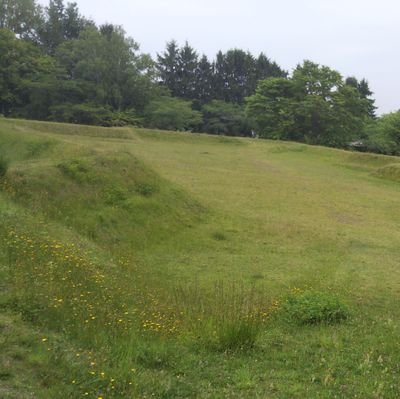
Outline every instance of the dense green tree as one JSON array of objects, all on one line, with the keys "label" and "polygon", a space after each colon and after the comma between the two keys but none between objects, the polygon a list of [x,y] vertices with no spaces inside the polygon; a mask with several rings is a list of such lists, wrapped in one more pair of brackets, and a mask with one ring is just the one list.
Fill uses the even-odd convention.
[{"label": "dense green tree", "polygon": [[364,119],[367,115],[366,102],[358,94],[357,89],[344,85],[343,79],[340,73],[325,66],[321,66],[310,61],[304,61],[303,65],[298,65],[293,74],[292,80],[295,86],[294,117],[296,121],[296,129],[306,142],[334,146],[343,146],[359,135],[363,128]]},{"label": "dense green tree", "polygon": [[311,144],[317,144],[338,147],[343,147],[359,136],[363,129],[364,119],[362,113],[363,104],[360,100],[355,89],[347,87],[340,87],[337,91],[333,92],[328,100],[320,96],[312,95],[305,96],[301,101],[295,101],[293,110],[294,116],[296,122],[295,127],[298,133],[302,135],[302,140]]},{"label": "dense green tree", "polygon": [[25,106],[20,110],[19,114],[24,117],[43,120],[48,119],[51,115],[51,108],[61,104],[67,104],[71,102],[78,103],[84,102],[86,98],[86,94],[84,90],[77,81],[67,79],[67,77],[64,69],[58,65],[56,61],[50,57],[45,57],[46,63],[42,62],[42,72],[36,75],[27,85],[29,96],[29,100]]},{"label": "dense green tree", "polygon": [[150,102],[145,111],[145,122],[147,126],[154,128],[172,130],[178,130],[182,131],[187,130],[197,130],[202,122],[202,118],[201,113],[192,109],[191,104],[192,102],[172,97],[164,96]]},{"label": "dense green tree", "polygon": [[248,116],[254,119],[257,133],[262,137],[274,139],[301,139],[300,136],[295,137],[296,131],[293,111],[293,107],[295,92],[295,87],[293,81],[283,78],[270,78],[259,82],[257,89],[255,94],[247,99],[247,106],[246,108]]},{"label": "dense green tree", "polygon": [[93,22],[90,21],[81,16],[76,3],[69,3],[65,6],[63,0],[50,0],[48,7],[45,7],[43,20],[38,29],[38,34],[40,42],[43,47],[49,54],[53,54],[59,45],[68,40],[77,39],[83,30],[90,26],[94,26]]},{"label": "dense green tree", "polygon": [[28,41],[18,39],[14,33],[5,29],[0,29],[0,66],[0,112],[4,115],[17,114],[29,101],[29,90],[34,82],[38,81],[49,69],[53,64],[50,58],[42,56],[39,50],[33,44]]},{"label": "dense green tree", "polygon": [[368,101],[360,95],[359,90],[350,84],[346,84],[339,73],[325,66],[321,66],[310,61],[305,61],[302,65],[298,65],[290,79],[279,78],[269,79],[259,82],[256,94],[247,99],[247,114],[254,118],[260,134],[264,137],[296,140],[316,144],[342,147],[361,134],[365,122],[368,117]]},{"label": "dense green tree", "polygon": [[79,12],[78,7],[76,3],[67,3],[67,5],[64,9],[63,18],[63,36],[65,40],[75,39],[79,37],[80,33],[85,29],[90,26],[94,26],[93,22],[83,17]]},{"label": "dense green tree", "polygon": [[368,101],[364,98],[360,97],[358,90],[344,85],[342,85],[334,95],[333,99],[332,120],[329,126],[330,128],[330,141],[326,140],[323,144],[338,147],[345,147],[352,141],[360,137],[368,120],[370,119],[368,111]]},{"label": "dense green tree", "polygon": [[65,42],[56,52],[56,57],[60,64],[64,67],[69,78],[79,83],[85,93],[88,102],[106,106],[116,110],[135,108],[143,108],[151,98],[153,84],[151,80],[154,76],[154,64],[148,56],[138,54],[138,44],[131,39],[127,37],[121,27],[110,25],[104,25],[99,28],[91,27],[82,32],[78,40]]},{"label": "dense green tree", "polygon": [[371,120],[366,129],[366,136],[364,140],[366,148],[369,151],[392,155],[400,155],[400,111],[385,114],[378,118]]},{"label": "dense green tree", "polygon": [[395,112],[384,115],[380,118],[380,123],[385,133],[396,145],[396,149],[398,154],[400,153],[400,111]]},{"label": "dense green tree", "polygon": [[27,43],[22,42],[16,38],[14,33],[5,29],[0,29],[0,54],[2,55],[0,58],[0,113],[4,115],[9,115],[13,107],[20,104],[20,92],[24,77],[30,72],[25,69],[25,61],[30,55]]},{"label": "dense green tree", "polygon": [[219,100],[213,100],[202,107],[203,123],[201,130],[208,133],[238,136],[246,136],[250,135],[252,128],[249,118],[246,115],[243,107],[236,104],[229,103]]},{"label": "dense green tree", "polygon": [[342,77],[339,72],[333,70],[326,66],[321,66],[311,61],[307,60],[298,65],[293,72],[292,80],[296,86],[297,95],[301,97],[310,96],[318,96],[327,101],[330,101],[332,94],[338,87],[342,85]]},{"label": "dense green tree", "polygon": [[25,39],[36,39],[37,29],[41,20],[41,8],[36,4],[35,0],[0,0],[0,29],[7,29]]},{"label": "dense green tree", "polygon": [[41,43],[44,47],[49,53],[54,53],[55,49],[64,41],[64,7],[63,0],[50,0],[49,6],[45,8],[45,19],[39,29],[39,34]]}]

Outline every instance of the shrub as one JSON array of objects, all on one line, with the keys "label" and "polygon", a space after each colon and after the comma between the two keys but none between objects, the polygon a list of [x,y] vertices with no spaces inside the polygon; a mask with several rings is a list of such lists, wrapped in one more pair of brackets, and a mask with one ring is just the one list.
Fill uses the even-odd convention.
[{"label": "shrub", "polygon": [[159,191],[159,188],[155,182],[144,182],[140,183],[137,183],[135,189],[137,193],[145,197],[149,197],[153,195]]},{"label": "shrub", "polygon": [[126,201],[129,195],[128,191],[126,189],[116,186],[108,188],[104,191],[105,202],[108,205],[115,206],[120,205],[125,201]]},{"label": "shrub", "polygon": [[50,109],[51,114],[50,119],[55,121],[62,122],[92,125],[109,126],[112,118],[112,112],[108,108],[90,104],[75,104],[65,103],[61,105],[52,106]]},{"label": "shrub", "polygon": [[315,324],[322,323],[333,324],[347,319],[350,314],[348,307],[337,297],[329,293],[324,293],[316,291],[308,290],[307,291],[294,293],[289,296],[283,306],[283,311],[287,320],[299,324]]},{"label": "shrub", "polygon": [[0,178],[4,177],[7,172],[9,165],[9,163],[7,159],[2,156],[0,156]]},{"label": "shrub", "polygon": [[76,104],[65,103],[65,104],[52,106],[50,109],[51,112],[50,119],[55,121],[62,122],[110,127],[118,127],[132,125],[137,126],[141,124],[141,121],[136,114],[134,110],[114,111],[108,107],[88,103]]}]

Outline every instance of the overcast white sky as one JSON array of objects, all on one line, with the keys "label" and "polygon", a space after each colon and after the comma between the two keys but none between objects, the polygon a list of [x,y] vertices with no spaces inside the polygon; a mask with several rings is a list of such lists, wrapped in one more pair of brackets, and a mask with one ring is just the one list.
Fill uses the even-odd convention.
[{"label": "overcast white sky", "polygon": [[[165,43],[174,38],[182,45],[186,39],[200,53],[204,53],[213,58],[217,51],[237,47],[257,54],[262,51],[284,68],[290,71],[302,60],[307,59],[334,68],[346,76],[353,75],[359,78],[367,78],[374,93],[380,114],[400,109],[400,0],[217,0],[76,0],[82,14],[100,24],[106,22],[122,25],[129,35],[139,43],[142,51],[153,55],[164,50]],[[48,4],[48,0],[39,0],[43,4]]]}]

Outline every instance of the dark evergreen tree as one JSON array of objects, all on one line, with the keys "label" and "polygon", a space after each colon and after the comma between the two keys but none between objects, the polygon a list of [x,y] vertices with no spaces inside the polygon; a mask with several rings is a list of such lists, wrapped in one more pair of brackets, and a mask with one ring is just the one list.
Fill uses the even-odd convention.
[{"label": "dark evergreen tree", "polygon": [[238,49],[234,49],[224,53],[218,52],[215,63],[215,87],[216,93],[215,97],[222,100],[238,104],[243,104],[245,98],[255,93],[258,81],[270,77],[284,77],[288,74],[280,68],[275,62],[271,62],[262,52],[256,60],[249,52]]},{"label": "dark evergreen tree", "polygon": [[214,99],[222,100],[225,101],[226,97],[227,85],[228,77],[226,71],[227,69],[225,56],[221,50],[216,55],[213,67],[214,73],[214,95],[215,95]]},{"label": "dark evergreen tree", "polygon": [[64,40],[64,7],[63,0],[50,0],[49,5],[45,10],[45,19],[42,25],[39,30],[39,34],[41,42],[44,47],[48,53],[53,54],[58,45],[60,45]]},{"label": "dark evergreen tree", "polygon": [[256,60],[256,79],[257,81],[265,79],[271,77],[287,77],[287,72],[281,69],[276,62],[272,62],[264,53],[260,53],[260,54]]},{"label": "dark evergreen tree", "polygon": [[178,96],[185,99],[195,99],[196,83],[196,76],[198,65],[198,56],[194,49],[186,41],[185,44],[179,51],[178,64],[178,79],[177,86]]},{"label": "dark evergreen tree", "polygon": [[345,84],[354,88],[357,90],[361,98],[364,99],[367,103],[368,116],[371,118],[376,118],[376,111],[375,100],[372,98],[373,92],[370,90],[368,82],[365,78],[360,81],[354,77],[349,77],[345,79]]},{"label": "dark evergreen tree", "polygon": [[244,98],[254,93],[256,82],[256,74],[255,59],[251,54],[239,49],[233,49],[224,54],[218,52],[215,71],[218,91],[217,97],[222,100],[238,104],[243,104]]},{"label": "dark evergreen tree", "polygon": [[179,64],[179,48],[177,42],[174,40],[172,40],[166,44],[166,50],[161,54],[157,54],[157,68],[159,72],[160,82],[168,88],[170,92],[174,97],[179,95],[179,82],[178,78]]},{"label": "dark evergreen tree", "polygon": [[38,29],[38,35],[41,44],[47,53],[53,54],[58,46],[65,41],[78,38],[81,32],[89,26],[94,26],[94,23],[82,17],[79,13],[76,3],[68,3],[65,8],[63,0],[50,0],[49,6],[45,8],[44,17],[41,24]]},{"label": "dark evergreen tree", "polygon": [[213,64],[210,63],[207,56],[203,55],[199,61],[197,65],[195,83],[194,99],[199,101],[202,105],[203,104],[209,101],[213,98],[215,94],[214,83],[214,69]]},{"label": "dark evergreen tree", "polygon": [[63,21],[63,34],[64,40],[76,39],[84,29],[95,26],[94,22],[87,19],[82,16],[79,12],[78,7],[76,3],[68,3],[64,10]]},{"label": "dark evergreen tree", "polygon": [[352,87],[356,89],[358,89],[358,84],[359,86],[358,79],[352,76],[351,77],[347,77],[345,81],[345,84]]}]

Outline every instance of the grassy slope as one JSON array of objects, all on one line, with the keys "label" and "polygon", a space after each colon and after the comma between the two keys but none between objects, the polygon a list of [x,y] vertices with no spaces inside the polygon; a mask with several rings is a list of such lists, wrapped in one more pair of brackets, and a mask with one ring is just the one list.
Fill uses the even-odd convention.
[{"label": "grassy slope", "polygon": [[[247,397],[396,398],[400,396],[398,379],[400,350],[398,345],[400,276],[399,183],[388,175],[386,166],[400,162],[395,158],[345,152],[296,144],[125,129],[104,129],[22,121],[0,120],[0,148],[12,161],[0,195],[2,231],[1,262],[3,316],[0,325],[5,337],[0,343],[0,393],[6,397],[75,397],[143,397]],[[337,326],[301,327],[285,324],[278,317],[266,325],[255,349],[249,353],[217,353],[180,332],[175,307],[191,307],[196,300],[195,294],[180,298],[181,287],[190,285],[209,291],[218,280],[259,285],[266,304],[285,295],[294,287],[309,287],[333,292],[349,302],[354,314],[350,322]],[[163,338],[171,330],[179,333]]]}]

